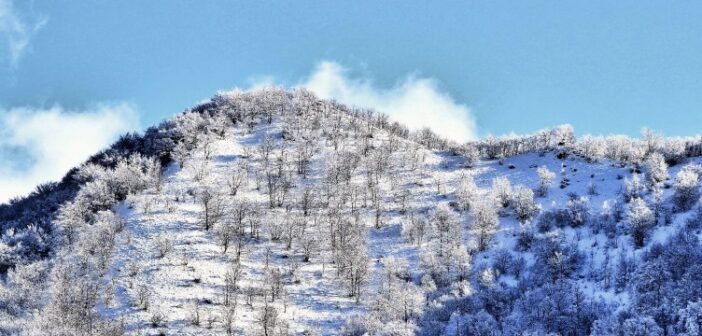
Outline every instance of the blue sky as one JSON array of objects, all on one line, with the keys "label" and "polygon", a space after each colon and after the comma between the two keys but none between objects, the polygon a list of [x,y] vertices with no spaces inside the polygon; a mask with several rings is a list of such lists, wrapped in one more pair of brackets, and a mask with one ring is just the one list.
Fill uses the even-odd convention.
[{"label": "blue sky", "polygon": [[[0,0],[0,128],[0,153],[8,163],[0,164],[0,185],[12,182],[24,187],[41,177],[55,178],[66,167],[40,168],[51,165],[45,153],[51,151],[29,127],[48,119],[70,130],[58,143],[72,144],[76,135],[95,146],[70,151],[74,162],[110,141],[116,133],[149,126],[184,109],[222,89],[254,87],[265,81],[286,85],[313,85],[326,96],[344,95],[339,98],[352,104],[367,104],[380,109],[395,105],[423,107],[408,112],[398,108],[389,112],[399,120],[443,128],[448,122],[430,124],[433,119],[457,118],[471,138],[488,134],[525,133],[564,123],[571,123],[578,133],[637,135],[641,127],[649,127],[669,135],[698,135],[702,115],[702,2],[628,1],[459,1],[453,2],[355,1],[344,4],[338,1],[138,1]],[[87,120],[96,123],[103,132],[94,136],[70,128]],[[428,99],[417,100],[411,96],[418,92]],[[33,179],[25,176],[34,166]]]}]

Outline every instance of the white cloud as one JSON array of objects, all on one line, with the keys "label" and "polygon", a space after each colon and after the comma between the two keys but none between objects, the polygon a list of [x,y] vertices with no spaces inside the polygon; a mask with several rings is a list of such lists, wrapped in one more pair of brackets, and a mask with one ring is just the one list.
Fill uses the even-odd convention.
[{"label": "white cloud", "polygon": [[347,69],[337,63],[329,61],[322,61],[316,68],[310,76],[298,85],[308,88],[322,98],[334,98],[344,104],[367,108],[372,108],[388,115],[391,119],[399,121],[414,130],[429,127],[442,136],[461,142],[477,138],[476,122],[468,106],[458,103],[447,93],[440,90],[438,82],[434,79],[428,78],[419,78],[409,75],[389,89],[377,88],[369,78],[350,78]]},{"label": "white cloud", "polygon": [[8,59],[11,67],[16,67],[20,59],[28,49],[32,38],[47,22],[47,18],[41,18],[34,20],[29,20],[21,16],[15,9],[13,0],[0,0],[0,39],[4,39],[6,43],[7,60]]},{"label": "white cloud", "polygon": [[136,129],[139,125],[137,112],[134,106],[124,103],[119,104],[101,104],[85,111],[68,111],[58,106],[47,109],[36,109],[27,107],[13,108],[9,110],[0,110],[0,154],[9,150],[19,151],[23,159],[19,166],[17,160],[0,160],[0,202],[6,201],[12,197],[26,194],[40,183],[61,179],[69,169],[81,163],[89,157],[107,146],[122,133]]}]

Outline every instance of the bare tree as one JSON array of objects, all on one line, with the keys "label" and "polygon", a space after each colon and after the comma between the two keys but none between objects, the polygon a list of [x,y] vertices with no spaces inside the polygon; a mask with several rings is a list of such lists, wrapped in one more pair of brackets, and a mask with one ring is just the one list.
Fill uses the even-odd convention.
[{"label": "bare tree", "polygon": [[173,248],[173,246],[169,238],[164,235],[163,235],[159,237],[154,241],[154,246],[157,253],[157,258],[164,258],[167,254],[171,252]]},{"label": "bare tree", "polygon": [[223,218],[225,211],[225,205],[223,197],[216,192],[208,188],[206,188],[200,192],[199,199],[200,203],[204,210],[202,215],[202,219],[205,229],[208,230],[211,228]]},{"label": "bare tree", "polygon": [[236,305],[231,305],[229,306],[224,306],[222,309],[222,322],[224,326],[225,331],[228,336],[234,335],[234,324],[236,320]]},{"label": "bare tree", "polygon": [[238,282],[240,279],[242,274],[239,263],[235,261],[231,266],[229,270],[225,274],[223,292],[223,306],[229,307],[236,304],[236,295],[239,291]]},{"label": "bare tree", "polygon": [[216,238],[223,250],[223,253],[226,254],[230,245],[230,244],[235,237],[236,233],[234,224],[229,220],[223,220],[216,226],[215,231]]},{"label": "bare tree", "polygon": [[248,179],[248,175],[246,169],[242,167],[237,166],[230,172],[227,181],[227,185],[229,188],[229,194],[232,196],[236,196],[238,192],[241,187]]},{"label": "bare tree", "polygon": [[258,320],[261,325],[261,328],[263,336],[272,336],[277,335],[276,331],[278,327],[279,320],[279,316],[278,312],[274,307],[270,306],[264,306],[261,311],[259,315]]}]

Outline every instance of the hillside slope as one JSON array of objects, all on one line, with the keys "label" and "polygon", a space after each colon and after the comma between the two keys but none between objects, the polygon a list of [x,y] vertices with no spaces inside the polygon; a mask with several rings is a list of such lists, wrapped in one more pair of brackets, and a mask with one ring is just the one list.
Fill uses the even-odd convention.
[{"label": "hillside slope", "polygon": [[[459,146],[426,131],[413,133],[368,110],[351,110],[334,102],[319,100],[304,90],[289,92],[273,89],[249,93],[229,92],[167,121],[137,143],[157,151],[138,151],[116,157],[108,165],[86,163],[74,173],[82,188],[72,200],[61,205],[50,236],[52,252],[45,258],[18,262],[6,275],[0,293],[2,331],[17,334],[94,335],[146,334],[343,335],[522,335],[529,334],[596,335],[693,334],[700,329],[702,278],[699,219],[699,158],[671,158],[669,140],[632,158],[647,142],[623,142],[628,151],[608,149],[595,157],[588,139],[576,141],[567,127],[549,131],[545,143],[537,137],[511,138]],[[692,153],[696,145],[688,143],[682,150]],[[27,238],[11,236],[26,245]]]}]

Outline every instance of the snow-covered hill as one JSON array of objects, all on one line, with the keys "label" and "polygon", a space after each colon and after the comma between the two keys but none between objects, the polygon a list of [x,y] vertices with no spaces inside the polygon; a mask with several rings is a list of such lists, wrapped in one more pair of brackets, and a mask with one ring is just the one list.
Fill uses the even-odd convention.
[{"label": "snow-covered hill", "polygon": [[227,92],[148,131],[144,136],[125,137],[109,150],[70,173],[78,188],[44,226],[24,225],[21,219],[6,222],[0,247],[1,265],[9,265],[0,289],[0,330],[8,334],[97,335],[259,335],[535,335],[539,334],[584,335],[698,335],[702,321],[702,256],[700,233],[698,139],[662,139],[650,134],[642,141],[619,137],[575,139],[567,126],[526,137],[491,138],[475,143],[456,145],[427,130],[414,133],[380,115],[318,99],[302,89],[291,92],[269,89],[256,92]]}]

